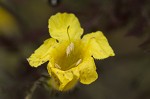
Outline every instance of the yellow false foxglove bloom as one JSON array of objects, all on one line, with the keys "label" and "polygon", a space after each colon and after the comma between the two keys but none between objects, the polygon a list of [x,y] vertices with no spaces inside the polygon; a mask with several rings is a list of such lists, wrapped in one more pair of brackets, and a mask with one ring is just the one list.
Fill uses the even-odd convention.
[{"label": "yellow false foxglove bloom", "polygon": [[29,64],[33,67],[37,67],[46,62],[49,61],[47,68],[49,73],[51,77],[51,79],[49,82],[56,90],[65,91],[72,89],[76,84],[79,81],[84,84],[89,84],[95,81],[98,77],[96,70],[96,67],[93,58],[98,59],[102,59],[106,58],[110,56],[114,56],[115,55],[106,38],[101,31],[94,32],[86,35],[81,39],[81,35],[83,34],[83,29],[82,29],[78,20],[74,14],[62,13],[57,13],[57,14],[50,17],[48,28],[49,28],[49,32],[52,38],[50,38],[44,41],[44,44],[43,44],[28,58]]}]

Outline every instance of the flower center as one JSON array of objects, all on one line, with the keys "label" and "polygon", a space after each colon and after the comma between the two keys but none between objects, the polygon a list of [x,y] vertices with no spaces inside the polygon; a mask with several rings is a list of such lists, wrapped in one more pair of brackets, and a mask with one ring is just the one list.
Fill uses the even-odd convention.
[{"label": "flower center", "polygon": [[64,53],[59,53],[62,54],[58,57],[57,58],[55,62],[55,68],[57,68],[63,70],[68,70],[79,65],[82,61],[81,55],[81,51],[79,46],[81,45],[78,46],[78,44],[74,44],[72,41],[70,44],[69,43],[67,47],[65,47],[64,51],[62,48],[63,52]]}]

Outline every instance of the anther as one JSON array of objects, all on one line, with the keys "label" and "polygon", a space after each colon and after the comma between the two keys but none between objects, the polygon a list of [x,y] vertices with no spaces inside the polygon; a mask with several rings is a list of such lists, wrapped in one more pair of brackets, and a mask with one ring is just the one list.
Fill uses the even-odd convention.
[{"label": "anther", "polygon": [[82,60],[83,59],[79,59],[76,63],[76,66],[80,64]]},{"label": "anther", "polygon": [[74,48],[74,44],[71,42],[69,46],[67,47],[66,51],[67,57],[71,52],[71,50],[72,52]]},{"label": "anther", "polygon": [[55,62],[55,68],[61,69],[61,67],[57,64]]}]

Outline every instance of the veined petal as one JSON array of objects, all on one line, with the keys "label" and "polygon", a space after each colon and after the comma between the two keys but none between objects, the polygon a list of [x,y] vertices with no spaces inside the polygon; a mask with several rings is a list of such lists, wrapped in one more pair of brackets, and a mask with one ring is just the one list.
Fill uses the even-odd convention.
[{"label": "veined petal", "polygon": [[79,64],[78,69],[79,67],[80,78],[80,82],[84,84],[89,84],[95,81],[98,77],[98,75],[96,71],[96,67],[94,61],[92,57],[88,58],[85,58],[81,64]]},{"label": "veined petal", "polygon": [[52,37],[60,41],[63,40],[73,40],[80,39],[80,37],[83,33],[83,29],[80,26],[80,24],[77,18],[74,14],[60,13],[57,14],[52,16],[51,17],[49,20],[49,30],[51,37]]},{"label": "veined petal", "polygon": [[84,42],[86,49],[87,49],[89,50],[85,51],[85,54],[90,55],[97,59],[102,59],[106,58],[110,56],[114,56],[115,55],[106,38],[103,34],[102,32],[98,31],[97,32],[88,34],[83,37],[82,41]]},{"label": "veined petal", "polygon": [[51,38],[48,39],[43,42],[45,43],[41,45],[31,56],[27,59],[29,63],[32,67],[37,67],[42,64],[49,60],[50,52],[53,45],[57,43],[55,39]]},{"label": "veined petal", "polygon": [[62,91],[66,91],[71,89],[75,86],[77,82],[79,77],[79,73],[75,71],[77,71],[78,70],[73,70],[76,68],[69,69],[71,70],[63,71],[57,68],[52,68],[48,67],[48,71],[52,78],[51,83],[52,86],[56,89]]}]

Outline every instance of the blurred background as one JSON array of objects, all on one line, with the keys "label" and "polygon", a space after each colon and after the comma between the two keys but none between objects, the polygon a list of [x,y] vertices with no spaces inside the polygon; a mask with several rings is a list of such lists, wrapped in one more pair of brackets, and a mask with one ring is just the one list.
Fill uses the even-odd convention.
[{"label": "blurred background", "polygon": [[[150,0],[0,0],[0,99],[67,99],[150,99]],[[26,59],[32,54],[34,50],[42,44],[44,40],[50,37],[48,31],[48,20],[50,16],[58,12],[67,12],[74,13],[78,17],[82,27],[84,28],[84,33],[88,33],[93,32],[99,30],[103,31],[109,42],[116,54],[116,57],[111,57],[107,59],[99,61],[95,60],[97,67],[97,71],[99,75],[98,80],[91,84],[87,86],[87,85],[78,84],[74,90],[67,92],[63,93],[57,92],[52,91],[43,81],[47,78],[43,76],[47,73],[46,67],[47,63],[36,69],[30,67]]]}]

